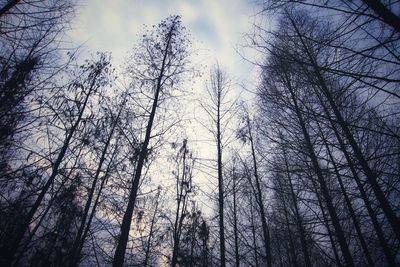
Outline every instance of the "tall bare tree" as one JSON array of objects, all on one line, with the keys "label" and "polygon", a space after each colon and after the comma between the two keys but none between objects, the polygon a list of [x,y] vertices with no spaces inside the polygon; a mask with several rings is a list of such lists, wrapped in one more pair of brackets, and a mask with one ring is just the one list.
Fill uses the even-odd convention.
[{"label": "tall bare tree", "polygon": [[224,200],[225,196],[224,191],[223,162],[223,148],[224,144],[223,135],[226,131],[226,127],[229,123],[233,113],[233,109],[234,101],[229,100],[229,82],[227,76],[218,65],[211,70],[210,78],[210,82],[206,89],[209,102],[201,103],[204,110],[205,110],[210,121],[208,130],[212,133],[214,138],[217,152],[217,159],[216,163],[217,167],[218,193],[218,207],[219,229],[220,257],[220,266],[226,266],[226,256],[224,214]]},{"label": "tall bare tree", "polygon": [[123,267],[125,252],[128,240],[132,217],[143,168],[149,151],[148,151],[153,125],[158,107],[165,99],[168,94],[168,90],[177,85],[181,75],[186,69],[186,64],[188,55],[187,50],[187,41],[184,35],[184,30],[179,16],[173,16],[160,23],[154,32],[144,36],[142,46],[134,57],[135,62],[132,63],[134,67],[132,70],[137,82],[135,85],[141,88],[145,88],[154,94],[150,110],[144,139],[141,145],[135,172],[132,180],[132,184],[128,200],[128,204],[122,220],[121,230],[114,256],[113,266]]}]

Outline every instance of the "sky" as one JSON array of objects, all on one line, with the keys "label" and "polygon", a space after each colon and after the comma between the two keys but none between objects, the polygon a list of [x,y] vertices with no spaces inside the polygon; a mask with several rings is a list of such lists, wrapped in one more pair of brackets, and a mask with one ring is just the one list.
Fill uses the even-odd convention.
[{"label": "sky", "polygon": [[[90,53],[107,51],[112,52],[114,66],[122,64],[124,58],[140,39],[145,31],[144,25],[151,27],[171,15],[181,15],[183,24],[189,31],[193,45],[198,54],[193,59],[195,66],[201,64],[205,79],[209,73],[209,68],[217,62],[224,69],[237,93],[241,90],[240,84],[255,85],[256,68],[251,64],[245,61],[237,51],[245,43],[244,34],[249,33],[254,22],[255,6],[252,0],[112,0],[87,0],[79,2],[76,18],[72,24],[72,29],[67,35],[72,41],[74,47],[83,45],[83,51]],[[192,133],[188,133],[189,144],[199,158],[205,160],[197,163],[198,168],[203,168],[199,173],[197,183],[205,191],[215,191],[216,181],[212,176],[207,178],[203,175],[211,170],[206,167],[209,163],[208,159],[215,157],[215,147],[212,137],[202,125],[194,123],[190,125]],[[206,81],[204,80],[196,83],[194,90],[200,91],[204,88]],[[195,116],[201,112],[198,106],[192,105],[189,113]]]},{"label": "sky", "polygon": [[192,40],[199,53],[196,63],[204,64],[209,66],[214,64],[217,60],[224,69],[238,80],[245,79],[254,66],[243,61],[241,57],[236,51],[244,41],[243,34],[250,31],[254,18],[254,5],[251,0],[112,0],[87,0],[79,2],[76,17],[72,25],[72,29],[68,34],[75,46],[84,44],[85,49],[94,53],[98,51],[111,51],[115,62],[120,63],[129,50],[133,48],[139,37],[144,31],[144,25],[153,26],[170,15],[181,15],[184,24],[191,34]]}]

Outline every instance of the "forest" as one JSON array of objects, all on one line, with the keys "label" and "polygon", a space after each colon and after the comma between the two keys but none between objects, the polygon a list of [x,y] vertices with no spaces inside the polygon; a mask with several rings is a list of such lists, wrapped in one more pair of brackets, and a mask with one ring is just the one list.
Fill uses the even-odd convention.
[{"label": "forest", "polygon": [[[0,266],[146,266],[205,266],[304,267],[400,266],[400,0],[248,0],[256,12],[254,16],[269,23],[254,23],[250,32],[243,33],[241,48],[258,56],[251,57],[241,53],[243,60],[252,64],[253,85],[243,83],[239,86],[217,57],[213,66],[195,64],[195,38],[185,24],[185,14],[174,14],[138,32],[140,39],[121,64],[115,64],[111,51],[80,53],[80,47],[66,47],[64,38],[84,0],[0,0]],[[199,144],[191,134],[194,130],[209,141]],[[200,108],[195,112],[191,108],[194,104]]]}]

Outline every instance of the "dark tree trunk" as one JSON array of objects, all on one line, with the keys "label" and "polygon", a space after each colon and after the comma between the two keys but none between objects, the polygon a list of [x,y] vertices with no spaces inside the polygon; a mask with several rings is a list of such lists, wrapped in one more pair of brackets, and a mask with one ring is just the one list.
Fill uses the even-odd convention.
[{"label": "dark tree trunk", "polygon": [[262,196],[262,192],[260,183],[260,179],[258,173],[257,164],[253,139],[251,127],[249,119],[248,118],[247,123],[249,133],[249,137],[253,162],[254,174],[256,185],[257,192],[256,193],[257,198],[257,202],[259,206],[261,223],[262,223],[262,226],[264,241],[266,257],[266,263],[268,267],[272,267],[272,261],[270,237],[268,225],[266,219],[266,215]]},{"label": "dark tree trunk", "polygon": [[254,220],[253,203],[252,197],[250,195],[250,206],[251,220],[251,224],[253,247],[254,254],[255,260],[255,266],[258,267],[259,267],[258,256],[257,244],[256,237],[255,224]]},{"label": "dark tree trunk", "polygon": [[285,219],[286,226],[289,242],[289,251],[291,255],[293,264],[294,267],[298,267],[299,266],[296,253],[295,251],[295,247],[293,239],[293,234],[290,227],[289,217],[288,219],[289,212],[286,203],[285,194],[281,181],[278,176],[277,180],[279,187],[280,192],[281,190],[281,200],[283,207],[283,211]]},{"label": "dark tree trunk", "polygon": [[310,178],[315,192],[317,199],[319,207],[320,206],[323,222],[325,225],[332,248],[336,262],[336,265],[341,266],[343,266],[340,259],[336,245],[336,244],[331,227],[329,223],[328,217],[325,211],[325,208],[322,200],[316,183],[310,173]]},{"label": "dark tree trunk", "polygon": [[144,140],[141,147],[138,161],[136,170],[133,179],[132,188],[131,188],[128,200],[128,204],[122,220],[121,231],[120,235],[118,239],[118,243],[115,252],[113,262],[113,267],[123,267],[124,260],[126,247],[128,242],[129,234],[133,212],[139,187],[139,183],[141,176],[142,171],[147,154],[148,147],[151,136],[151,132],[158,104],[159,96],[161,90],[162,84],[162,79],[164,75],[164,71],[167,63],[166,60],[174,28],[173,24],[168,34],[168,38],[163,57],[163,60],[161,66],[160,74],[158,78],[155,90],[155,94],[149,119],[146,129],[145,139]]},{"label": "dark tree trunk", "polygon": [[172,255],[171,266],[174,267],[177,265],[178,255],[180,248],[180,240],[181,236],[184,217],[186,216],[187,210],[187,189],[184,188],[186,166],[186,152],[187,150],[186,145],[186,141],[184,141],[183,148],[183,162],[182,177],[177,177],[176,185],[177,193],[177,206],[173,231],[173,251]]},{"label": "dark tree trunk", "polygon": [[359,190],[363,201],[367,209],[368,213],[370,217],[382,248],[389,266],[396,266],[394,258],[387,242],[385,238],[381,227],[379,224],[377,217],[373,208],[368,198],[367,192],[365,190],[354,166],[351,157],[347,151],[347,149],[332,119],[329,114],[327,109],[322,102],[321,102],[324,109],[330,122],[336,138],[339,142],[340,148],[345,157],[351,172]]},{"label": "dark tree trunk", "polygon": [[[92,221],[96,213],[98,204],[99,204],[99,200],[103,189],[107,181],[107,179],[109,175],[110,169],[112,162],[110,162],[107,167],[106,171],[103,178],[102,178],[99,189],[90,214],[84,231],[77,251],[77,256],[81,255],[81,253],[84,243],[89,232]],[[117,148],[115,148],[112,157],[111,155],[111,160],[113,159],[117,151]]]},{"label": "dark tree trunk", "polygon": [[10,9],[17,5],[20,1],[21,0],[10,0],[8,3],[3,6],[0,10],[0,17],[1,17],[7,13]]},{"label": "dark tree trunk", "polygon": [[363,201],[366,207],[378,237],[378,239],[382,247],[389,266],[395,266],[395,261],[391,251],[387,242],[385,238],[381,227],[379,224],[377,217],[373,208],[372,207],[367,194],[356,170],[352,159],[348,152],[344,142],[336,126],[335,122],[334,122],[328,109],[321,98],[317,92],[317,97],[318,97],[325,113],[329,121],[336,138],[339,143],[341,152],[343,153],[348,164],[348,166],[351,172],[359,190]]},{"label": "dark tree trunk", "polygon": [[237,198],[236,191],[236,181],[235,170],[233,170],[233,207],[234,223],[234,235],[235,253],[236,267],[239,267],[240,265],[239,249],[238,240],[237,218],[237,207],[236,196]]},{"label": "dark tree trunk", "polygon": [[156,202],[156,206],[153,215],[151,223],[150,228],[149,236],[147,241],[147,245],[145,253],[145,257],[144,264],[143,262],[144,267],[147,267],[150,255],[150,251],[151,241],[153,234],[153,230],[157,213],[158,211],[159,198],[160,194],[160,189],[157,193]]},{"label": "dark tree trunk", "polygon": [[[50,211],[55,200],[58,195],[63,188],[66,182],[70,179],[72,172],[75,168],[77,161],[76,161],[74,166],[71,169],[71,170],[64,180],[61,183],[58,189],[55,191],[54,196],[47,204],[46,209],[42,213],[40,218],[36,224],[35,222],[35,226],[29,233],[29,235],[26,240],[24,240],[22,249],[19,249],[19,250],[12,265],[14,267],[15,267],[19,266],[19,262],[22,258],[33,237],[34,237],[37,231],[42,224],[48,213]],[[79,151],[78,156],[79,157],[81,152],[82,151]]]},{"label": "dark tree trunk", "polygon": [[219,225],[220,247],[221,258],[220,261],[221,267],[225,267],[226,265],[225,239],[224,228],[224,187],[223,183],[222,164],[222,151],[221,128],[221,120],[220,122],[221,116],[220,112],[221,106],[221,92],[222,91],[218,90],[217,117],[217,156],[218,178],[218,195],[219,217]]},{"label": "dark tree trunk", "polygon": [[378,0],[363,0],[363,1],[369,8],[373,10],[373,12],[377,14],[386,24],[393,27],[396,31],[400,33],[400,20],[399,16],[398,16],[391,11],[383,4]]},{"label": "dark tree trunk", "polygon": [[289,184],[290,189],[290,193],[294,207],[295,211],[296,221],[298,230],[299,230],[302,247],[303,257],[304,255],[305,266],[310,267],[312,266],[308,251],[308,247],[306,239],[306,235],[305,235],[303,223],[300,214],[294,189],[293,187],[292,178],[289,171],[287,157],[285,148],[283,146],[283,149],[282,147],[284,159],[285,167]]}]

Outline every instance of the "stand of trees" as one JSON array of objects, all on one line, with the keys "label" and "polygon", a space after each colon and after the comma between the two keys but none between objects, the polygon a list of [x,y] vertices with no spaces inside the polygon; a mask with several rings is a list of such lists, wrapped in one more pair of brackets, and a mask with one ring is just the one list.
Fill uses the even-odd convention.
[{"label": "stand of trees", "polygon": [[72,50],[61,49],[60,44],[74,13],[75,1],[3,1],[0,10],[0,266],[321,266],[398,266],[400,262],[400,119],[400,31],[397,1],[259,1],[260,16],[268,16],[274,22],[270,28],[255,24],[253,34],[249,37],[249,48],[258,51],[259,58],[254,63],[260,72],[254,102],[241,104],[232,96],[238,89],[220,65],[213,67],[203,86],[205,94],[200,101],[200,131],[210,133],[208,156],[200,155],[190,134],[184,134],[196,121],[188,122],[177,110],[184,111],[184,97],[197,73],[191,62],[192,45],[179,15],[168,17],[144,34],[121,68],[113,67],[111,53],[100,52],[83,60]]}]

